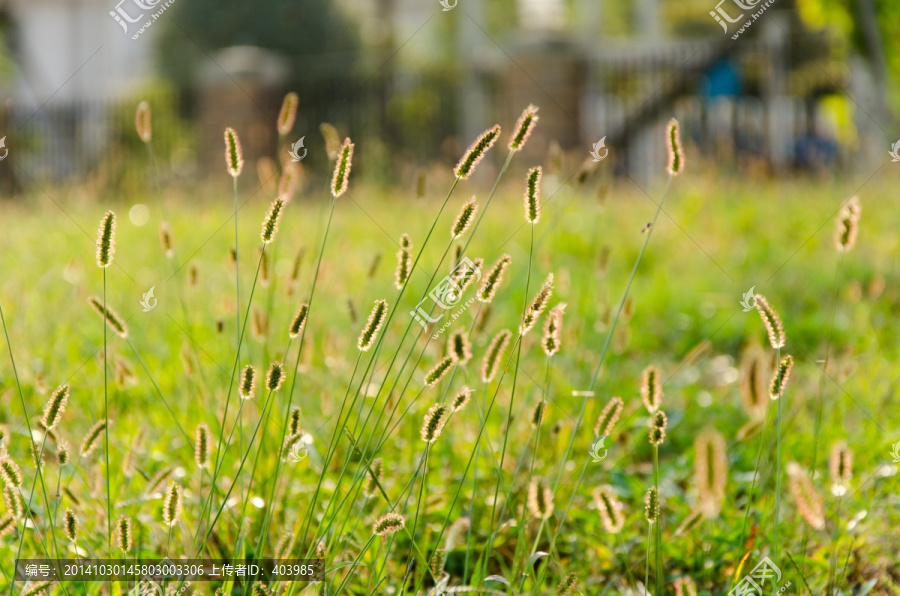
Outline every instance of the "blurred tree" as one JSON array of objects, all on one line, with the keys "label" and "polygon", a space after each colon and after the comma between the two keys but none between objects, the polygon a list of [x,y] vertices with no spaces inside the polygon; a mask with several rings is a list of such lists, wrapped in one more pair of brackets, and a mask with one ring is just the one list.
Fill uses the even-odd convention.
[{"label": "blurred tree", "polygon": [[355,30],[335,3],[328,0],[305,0],[301,2],[285,0],[257,0],[253,2],[238,0],[181,0],[168,9],[163,20],[159,46],[161,70],[183,87],[190,87],[197,64],[215,50],[236,45],[252,45],[278,52],[291,63],[293,81],[349,78],[352,74],[358,42]]},{"label": "blurred tree", "polygon": [[883,98],[884,109],[889,111],[888,97],[895,105],[900,99],[900,87],[896,84],[900,75],[900,41],[894,33],[894,27],[900,19],[900,3],[895,0],[797,0],[800,14],[807,24],[829,30],[839,39],[843,40],[845,48],[854,54],[864,57],[871,64],[872,72]]}]

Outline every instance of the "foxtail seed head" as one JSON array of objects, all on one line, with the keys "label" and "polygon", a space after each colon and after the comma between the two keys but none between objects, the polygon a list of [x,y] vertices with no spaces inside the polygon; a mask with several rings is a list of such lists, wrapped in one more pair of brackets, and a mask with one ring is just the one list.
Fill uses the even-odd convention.
[{"label": "foxtail seed head", "polygon": [[147,101],[141,101],[137,107],[135,117],[135,128],[138,135],[142,142],[149,143],[152,139],[152,118],[151,107]]},{"label": "foxtail seed head", "polygon": [[511,262],[511,257],[507,254],[503,254],[492,267],[482,284],[476,295],[479,301],[489,303],[492,301],[501,282],[505,271]]},{"label": "foxtail seed head", "polygon": [[194,454],[195,462],[199,468],[204,468],[207,464],[209,460],[210,443],[209,430],[206,424],[201,423],[197,427],[195,435],[195,443]]},{"label": "foxtail seed head", "polygon": [[18,488],[22,483],[22,475],[19,467],[8,455],[4,455],[0,461],[0,477],[8,487],[9,486]]},{"label": "foxtail seed head", "polygon": [[782,396],[788,380],[793,364],[793,357],[787,354],[780,362],[778,367],[771,381],[769,391],[769,396],[771,400],[777,400]]},{"label": "foxtail seed head", "polygon": [[697,592],[696,587],[692,579],[688,576],[684,576],[677,578],[674,582],[675,596],[697,596]]},{"label": "foxtail seed head", "polygon": [[469,387],[463,387],[451,401],[451,406],[454,413],[463,409],[469,402],[471,397],[472,391]]},{"label": "foxtail seed head", "polygon": [[325,145],[326,152],[329,159],[336,160],[339,154],[341,146],[340,136],[336,128],[331,124],[326,122],[320,123],[320,133],[322,134]]},{"label": "foxtail seed head", "polygon": [[300,433],[302,413],[300,406],[294,406],[290,411],[288,423],[288,434],[292,436]]},{"label": "foxtail seed head", "polygon": [[460,538],[471,528],[471,521],[469,517],[459,517],[452,523],[447,532],[447,537],[445,542],[445,546],[450,549],[454,547],[460,542]]},{"label": "foxtail seed head", "polygon": [[44,428],[49,431],[56,427],[66,407],[70,391],[69,385],[65,384],[57,388],[51,396],[44,410],[44,414],[41,421]]},{"label": "foxtail seed head", "polygon": [[84,438],[80,448],[80,455],[83,457],[89,456],[100,443],[100,437],[106,429],[107,425],[106,420],[100,420],[92,426]]},{"label": "foxtail seed head", "polygon": [[500,134],[501,130],[499,125],[495,125],[487,130],[477,139],[472,144],[463,155],[454,171],[457,178],[462,179],[467,179],[472,173],[479,162],[495,143]]},{"label": "foxtail seed head", "polygon": [[113,211],[107,211],[101,220],[98,229],[96,258],[98,267],[105,268],[112,264],[115,252],[115,242],[116,216]]},{"label": "foxtail seed head", "polygon": [[649,436],[649,440],[651,444],[657,446],[664,442],[667,425],[667,415],[661,410],[657,410],[652,415],[650,423]]},{"label": "foxtail seed head", "polygon": [[560,339],[563,313],[566,305],[562,303],[550,310],[546,319],[544,329],[544,335],[542,343],[543,350],[547,356],[553,356],[560,350]]},{"label": "foxtail seed head", "polygon": [[673,117],[669,122],[667,126],[668,163],[667,170],[670,176],[677,176],[683,170],[684,164],[684,154],[680,134],[680,127],[678,121]]},{"label": "foxtail seed head", "polygon": [[799,513],[811,527],[818,530],[825,527],[824,505],[822,500],[808,476],[807,472],[797,462],[789,462],[787,468],[789,489],[794,499]]},{"label": "foxtail seed head", "polygon": [[544,520],[550,518],[554,512],[553,493],[543,477],[534,477],[530,482],[527,495],[527,506],[530,513],[533,517]]},{"label": "foxtail seed head", "polygon": [[6,485],[3,490],[4,501],[8,512],[14,519],[22,519],[24,512],[24,503],[21,494],[17,488],[9,485]]},{"label": "foxtail seed head", "polygon": [[695,509],[686,516],[676,530],[675,535],[678,536],[684,535],[690,533],[695,529],[700,526],[705,518],[704,513],[701,509]]},{"label": "foxtail seed head", "polygon": [[594,501],[599,513],[601,523],[606,531],[612,534],[617,534],[623,529],[625,521],[625,517],[622,504],[616,497],[609,486],[599,486],[593,492]]},{"label": "foxtail seed head", "polygon": [[277,131],[280,136],[284,136],[290,133],[294,126],[299,103],[299,98],[296,93],[291,92],[285,95],[278,117],[277,124]]},{"label": "foxtail seed head", "polygon": [[451,237],[454,239],[460,238],[470,226],[474,219],[474,216],[478,209],[474,196],[462,206],[456,218],[451,230]]},{"label": "foxtail seed head", "polygon": [[399,514],[391,512],[384,515],[377,520],[373,526],[373,533],[378,536],[385,537],[399,531],[405,527],[405,519]]},{"label": "foxtail seed head", "polygon": [[763,420],[768,406],[766,379],[767,360],[761,348],[754,346],[743,353],[741,359],[740,374],[741,378],[740,387],[743,408],[753,421]]},{"label": "foxtail seed head", "polygon": [[659,497],[657,488],[655,486],[651,486],[648,490],[645,497],[645,519],[651,524],[655,523],[659,520],[660,506]]},{"label": "foxtail seed head", "polygon": [[829,463],[829,470],[832,483],[831,491],[834,496],[843,496],[847,491],[852,475],[853,454],[844,441],[839,441],[833,445],[830,456]]},{"label": "foxtail seed head", "polygon": [[352,163],[354,145],[348,137],[344,141],[340,148],[338,158],[336,163],[331,186],[331,193],[334,198],[338,198],[346,192]]},{"label": "foxtail seed head", "polygon": [[577,581],[577,574],[574,572],[569,572],[557,586],[555,593],[555,596],[566,596],[572,593]]},{"label": "foxtail seed head", "polygon": [[476,275],[480,277],[480,273],[483,268],[484,262],[482,258],[477,258],[471,261],[471,264],[464,264],[464,266],[459,268],[457,276],[455,278],[459,286],[459,294],[462,295],[475,279]]},{"label": "foxtail seed head", "polygon": [[620,397],[612,397],[602,411],[594,427],[594,435],[600,437],[609,436],[618,420],[624,408],[624,400]]},{"label": "foxtail seed head", "polygon": [[77,538],[78,525],[78,519],[71,507],[65,510],[64,519],[64,530],[67,537],[71,542],[75,543]]},{"label": "foxtail seed head", "polygon": [[700,432],[694,440],[694,475],[698,490],[700,506],[706,516],[712,518],[719,514],[725,495],[725,489],[727,478],[727,468],[726,445],[723,435],[714,429],[709,428]]},{"label": "foxtail seed head", "polygon": [[518,151],[522,149],[530,136],[539,118],[537,114],[539,108],[533,105],[528,105],[519,118],[515,127],[515,131],[510,140],[508,148],[512,151]]},{"label": "foxtail seed head", "polygon": [[56,454],[57,462],[61,466],[66,465],[70,460],[70,454],[68,442],[61,440],[57,442]]},{"label": "foxtail seed head", "polygon": [[545,413],[547,405],[546,401],[540,400],[536,405],[532,413],[531,420],[531,426],[534,428],[538,428],[541,426]]},{"label": "foxtail seed head", "polygon": [[489,346],[484,358],[482,369],[482,381],[486,383],[492,381],[495,376],[500,364],[500,357],[505,351],[512,335],[509,330],[504,329],[496,335]]},{"label": "foxtail seed head", "polygon": [[44,445],[39,444],[39,442],[35,441],[30,441],[29,445],[32,461],[36,468],[42,468],[44,464]]},{"label": "foxtail seed head", "polygon": [[516,124],[516,131],[509,140],[509,151],[518,151],[522,150],[527,142],[534,127],[540,119],[537,114],[538,109],[537,106],[529,105],[522,114]]},{"label": "foxtail seed head", "polygon": [[165,524],[170,527],[176,525],[181,515],[183,498],[183,491],[181,486],[174,482],[171,482],[168,487],[163,501],[162,514],[162,518]]},{"label": "foxtail seed head", "polygon": [[761,295],[755,295],[755,305],[767,331],[771,347],[776,350],[785,346],[785,332],[781,320],[775,310],[769,304],[766,298]]},{"label": "foxtail seed head", "polygon": [[227,169],[230,175],[234,178],[240,176],[244,163],[241,144],[238,135],[232,127],[227,127],[224,133],[224,139],[226,147],[225,156]]},{"label": "foxtail seed head", "polygon": [[858,231],[858,225],[860,214],[860,207],[858,197],[853,195],[841,209],[838,216],[836,224],[836,244],[839,251],[847,252],[852,249],[855,243]]},{"label": "foxtail seed head", "polygon": [[285,200],[279,196],[272,203],[262,226],[261,235],[262,242],[265,244],[271,243],[274,239],[283,210],[285,206]]},{"label": "foxtail seed head", "polygon": [[542,170],[540,165],[529,170],[526,185],[526,191],[524,195],[525,213],[526,222],[533,225],[539,222],[541,212],[540,197],[540,183],[542,175]]},{"label": "foxtail seed head", "polygon": [[306,323],[309,311],[309,307],[308,303],[303,303],[298,309],[297,313],[291,323],[289,330],[289,335],[291,338],[295,338],[300,335]]},{"label": "foxtail seed head", "polygon": [[429,567],[434,578],[439,578],[443,575],[446,558],[446,549],[439,548],[434,551],[430,560]]},{"label": "foxtail seed head", "polygon": [[[11,515],[6,515],[0,519],[0,539],[1,539],[14,530],[16,526],[16,522],[15,518]],[[48,587],[52,584],[47,581],[47,585]]]},{"label": "foxtail seed head", "polygon": [[90,305],[104,318],[109,326],[115,333],[124,338],[129,334],[125,323],[118,314],[107,305],[105,309],[103,303],[98,297],[92,296],[88,300]]},{"label": "foxtail seed head", "polygon": [[420,431],[420,435],[423,441],[427,443],[433,443],[439,438],[446,423],[450,410],[449,405],[439,403],[433,405],[426,414]]},{"label": "foxtail seed head", "polygon": [[661,401],[663,396],[659,370],[655,366],[651,365],[643,370],[641,384],[641,390],[642,402],[649,413],[654,413],[661,405]]},{"label": "foxtail seed head", "polygon": [[130,517],[123,515],[119,517],[117,524],[117,538],[118,548],[124,553],[128,553],[132,548],[133,541],[132,524]]},{"label": "foxtail seed head", "polygon": [[448,337],[447,352],[454,361],[460,364],[466,364],[472,358],[471,345],[468,339],[467,331],[463,328],[459,328]]},{"label": "foxtail seed head", "polygon": [[411,254],[412,244],[408,234],[403,234],[400,239],[400,249],[397,254],[397,267],[395,273],[395,287],[401,290],[408,280],[411,272],[412,260]]},{"label": "foxtail seed head", "polygon": [[52,585],[53,581],[40,581],[31,583],[21,592],[21,596],[38,596],[48,592]]},{"label": "foxtail seed head", "polygon": [[433,386],[437,385],[454,364],[454,358],[450,356],[445,356],[429,371],[425,378],[425,385],[434,387]]},{"label": "foxtail seed head", "polygon": [[245,400],[251,399],[255,396],[256,382],[256,370],[254,366],[248,364],[242,371],[239,384],[239,393],[241,398]]},{"label": "foxtail seed head", "polygon": [[160,229],[160,241],[166,257],[171,259],[174,255],[173,243],[170,226],[167,222],[162,222]]},{"label": "foxtail seed head", "polygon": [[284,381],[286,375],[284,367],[280,361],[273,361],[267,371],[266,384],[267,389],[271,392],[275,392],[280,389]]},{"label": "foxtail seed head", "polygon": [[554,278],[553,274],[550,273],[526,311],[519,327],[519,334],[523,336],[529,332],[535,324],[545,308],[552,294],[552,290]]},{"label": "foxtail seed head", "polygon": [[362,351],[369,351],[378,335],[379,331],[385,320],[387,315],[388,303],[384,300],[380,299],[376,300],[367,323],[358,340],[358,349]]},{"label": "foxtail seed head", "polygon": [[382,483],[384,469],[383,460],[380,458],[374,458],[369,465],[369,471],[367,477],[367,482],[364,491],[364,496],[371,498],[379,494],[379,490],[378,485]]}]

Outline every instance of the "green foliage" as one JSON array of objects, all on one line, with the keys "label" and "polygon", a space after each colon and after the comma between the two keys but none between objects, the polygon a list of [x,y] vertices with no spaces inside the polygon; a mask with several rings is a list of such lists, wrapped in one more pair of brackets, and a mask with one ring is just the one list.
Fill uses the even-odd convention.
[{"label": "green foliage", "polygon": [[345,77],[352,73],[353,53],[357,46],[356,36],[350,23],[337,4],[328,0],[260,0],[249,2],[238,0],[179,0],[169,10],[171,17],[163,19],[159,47],[163,72],[172,77],[182,86],[191,86],[198,67],[202,65],[216,67],[209,62],[209,53],[233,45],[251,45],[271,50],[284,56],[291,65],[293,82]]},{"label": "green foliage", "polygon": [[[752,285],[763,291],[782,316],[796,364],[786,393],[784,455],[809,467],[817,438],[816,486],[833,521],[826,532],[807,530],[784,490],[782,540],[816,594],[825,592],[834,529],[845,586],[864,586],[894,564],[897,477],[873,475],[889,461],[890,444],[900,438],[892,421],[892,380],[897,376],[898,274],[894,266],[899,215],[889,200],[893,179],[874,180],[865,188],[859,242],[845,258],[832,333],[831,316],[839,255],[833,245],[833,218],[850,185],[842,181],[781,183],[697,177],[689,167],[666,199],[667,218],[660,218],[632,290],[634,305],[624,317],[572,452],[576,470],[562,469],[564,479],[579,473],[594,440],[591,428],[611,395],[622,395],[625,405],[602,464],[590,464],[554,551],[542,592],[550,592],[569,571],[579,574],[577,591],[600,594],[608,583],[630,587],[647,551],[643,499],[650,481],[647,421],[636,392],[642,368],[654,362],[665,381],[666,440],[660,450],[662,558],[667,569],[690,574],[702,593],[724,593],[742,555],[749,527],[758,526],[747,572],[771,544],[771,454],[760,433],[740,442],[734,435],[748,419],[741,409],[735,366],[744,345],[766,341],[758,313],[741,311],[740,296]],[[179,273],[174,276],[156,238],[161,212],[153,209],[150,224],[137,226],[126,215],[134,202],[155,206],[156,195],[149,186],[104,207],[63,200],[54,210],[9,208],[2,227],[6,242],[29,250],[0,252],[0,295],[29,409],[37,414],[47,398],[40,387],[51,379],[70,379],[71,401],[55,433],[77,446],[101,413],[96,400],[104,369],[94,353],[103,337],[99,319],[77,296],[95,292],[99,283],[91,244],[72,221],[97,221],[107,206],[122,214],[117,233],[117,265],[109,269],[109,301],[128,321],[133,348],[116,336],[109,343],[111,365],[125,359],[137,380],[110,384],[113,512],[134,519],[134,544],[145,556],[191,552],[200,503],[211,481],[193,465],[193,428],[206,422],[214,448],[234,349],[233,324],[219,335],[216,321],[233,321],[233,275],[225,257],[234,240],[218,230],[231,218],[231,204],[221,187],[166,196]],[[297,342],[285,357],[289,324],[299,302],[307,300],[315,264],[306,257],[293,296],[285,296],[291,260],[301,244],[315,255],[324,224],[319,189],[287,205],[275,243],[270,286],[257,288],[253,303],[269,316],[269,333],[246,341],[242,363],[264,367],[275,358],[284,358],[286,378],[262,441],[252,492],[233,490],[236,505],[226,511],[209,546],[212,557],[231,557],[245,498],[262,497],[265,507],[248,506],[248,551],[254,549],[266,512],[273,513],[268,551],[306,512],[355,362],[358,331],[338,305],[349,293],[359,305],[396,295],[391,266],[367,276],[372,253],[394,254],[401,232],[422,239],[436,212],[433,202],[407,200],[401,191],[379,194],[360,184],[352,202],[339,202],[328,244],[310,318],[294,403],[303,409],[309,456],[300,462],[281,461],[282,431]],[[547,400],[534,474],[552,479],[559,470],[578,408],[570,393],[585,388],[614,308],[644,237],[640,232],[655,207],[632,183],[615,187],[603,206],[590,191],[564,192],[546,204],[537,235],[534,268],[558,274],[553,302],[567,302],[561,350],[548,369],[550,392],[541,395],[547,358],[531,335],[523,348],[521,375],[529,381],[511,421],[506,482],[521,461],[519,476],[500,495],[511,517],[526,503],[533,426],[529,414],[543,396]],[[497,459],[484,441],[455,508],[449,508],[484,412],[478,368],[491,338],[521,321],[529,238],[521,217],[522,183],[502,186],[466,254],[493,262],[505,251],[513,257],[483,332],[472,335],[474,360],[416,399],[424,374],[441,357],[434,347],[415,369],[416,390],[389,396],[405,413],[383,449],[385,493],[394,500],[422,480],[416,472],[423,445],[418,435],[429,407],[464,384],[476,388],[472,405],[449,416],[442,437],[432,445],[416,544],[425,554],[447,546],[446,570],[455,586],[484,549]],[[729,472],[722,514],[677,537],[674,529],[694,510],[693,440],[709,424],[726,435]],[[62,511],[71,506],[81,519],[78,545],[92,555],[105,554],[104,490],[95,490],[102,457],[97,453],[64,469],[57,532],[62,537]],[[348,501],[336,516],[324,512],[346,496],[347,478],[338,497],[325,485],[311,530],[330,524],[325,558],[356,557],[370,537],[372,521],[389,510],[381,494]],[[488,572],[517,579],[534,541],[546,552],[548,531],[537,541],[537,525],[532,522],[499,530]],[[401,317],[380,330],[386,344],[378,365],[392,358],[409,312],[428,289],[428,276],[446,247],[429,245],[399,305]],[[160,520],[161,499],[146,499],[148,480],[164,469],[183,468],[184,512],[170,535]],[[826,453],[841,438],[856,452],[851,491],[841,503],[828,492]],[[604,531],[590,494],[597,485],[609,484],[624,508],[625,528],[614,536]],[[0,421],[14,429],[23,422],[7,354],[0,364]],[[466,559],[466,531],[452,545],[436,542],[436,528],[470,513],[473,472],[477,474],[471,558]],[[252,199],[241,213],[241,255],[252,255],[268,202]],[[412,544],[403,530],[379,551],[391,579],[403,577]],[[832,341],[824,416],[818,438],[814,432],[821,372],[817,362]],[[369,549],[351,575],[344,593],[365,593],[377,548]],[[210,450],[210,465],[223,456],[222,492],[239,467],[238,431],[229,451]],[[343,434],[330,472],[364,470],[347,436]],[[27,437],[13,433],[8,453],[21,465],[27,488],[33,476]],[[244,450],[262,413],[265,396],[259,396],[241,412]],[[504,432],[507,394],[502,393],[485,429],[493,444]],[[750,483],[762,443],[764,471],[744,527]],[[385,403],[387,391],[350,410],[350,422]],[[569,480],[555,497],[554,529],[575,484]],[[27,533],[24,554],[43,557],[43,534]],[[138,299],[153,284],[160,304],[151,312],[141,312]],[[185,372],[176,355],[195,346],[199,353],[194,372]],[[12,561],[18,543],[10,535],[0,538],[0,560]],[[274,503],[267,500],[279,460],[287,468]],[[55,501],[56,463],[45,457],[49,498]],[[202,283],[188,288],[183,269],[197,265]],[[103,582],[89,582],[69,593],[97,595]],[[32,504],[43,531],[43,496],[39,488]],[[250,288],[255,267],[243,263],[241,285]],[[611,249],[609,267],[601,270],[596,259],[606,245]],[[802,583],[786,559],[780,567],[796,587]],[[329,591],[351,570],[346,565],[335,571]],[[257,443],[241,476],[247,488]],[[125,456],[132,458],[133,475],[121,473]],[[525,573],[525,593],[534,588],[533,576]],[[298,536],[294,556],[306,555]],[[438,225],[448,228],[455,208]],[[852,531],[846,525],[866,510]]]}]

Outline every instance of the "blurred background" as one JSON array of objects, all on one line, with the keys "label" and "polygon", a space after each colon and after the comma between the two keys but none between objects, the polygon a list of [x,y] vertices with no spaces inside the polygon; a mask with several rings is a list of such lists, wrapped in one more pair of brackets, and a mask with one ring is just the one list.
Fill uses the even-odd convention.
[{"label": "blurred background", "polygon": [[899,0],[607,0],[351,0],[0,0],[0,134],[9,153],[0,171],[0,192],[18,195],[32,182],[93,182],[98,189],[126,192],[147,156],[133,129],[136,103],[148,99],[154,110],[154,144],[167,182],[190,184],[222,171],[222,130],[230,125],[240,133],[249,166],[272,170],[278,140],[274,124],[284,93],[295,90],[301,99],[297,122],[286,140],[309,149],[303,165],[309,176],[325,177],[329,169],[318,125],[328,121],[357,142],[356,172],[377,185],[412,185],[437,163],[445,170],[476,135],[496,121],[509,128],[526,104],[539,105],[541,122],[526,149],[535,156],[574,154],[580,162],[599,141],[600,155],[608,149],[607,173],[644,180],[662,173],[666,153],[658,141],[661,128],[672,114],[681,120],[688,152],[705,158],[721,172],[744,176],[826,175],[883,160],[900,132],[896,125],[898,42],[890,28],[900,20]]}]

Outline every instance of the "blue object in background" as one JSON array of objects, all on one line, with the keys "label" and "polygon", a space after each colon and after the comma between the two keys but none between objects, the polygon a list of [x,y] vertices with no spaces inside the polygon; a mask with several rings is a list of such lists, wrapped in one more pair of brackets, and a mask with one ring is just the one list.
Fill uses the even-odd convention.
[{"label": "blue object in background", "polygon": [[731,60],[722,60],[713,65],[706,73],[700,85],[699,94],[705,101],[717,97],[735,97],[742,94],[742,84],[739,69]]}]

